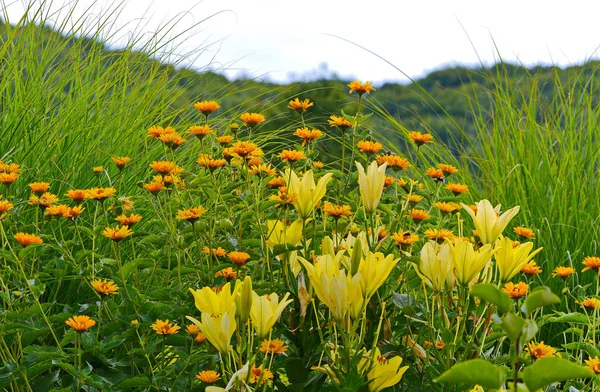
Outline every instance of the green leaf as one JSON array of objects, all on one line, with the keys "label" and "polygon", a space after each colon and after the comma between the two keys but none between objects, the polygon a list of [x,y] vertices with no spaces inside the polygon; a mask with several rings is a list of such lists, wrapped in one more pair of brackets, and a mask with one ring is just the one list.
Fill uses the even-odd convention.
[{"label": "green leaf", "polygon": [[475,359],[457,364],[437,378],[435,382],[444,382],[456,384],[462,384],[473,385],[478,384],[487,389],[499,389],[503,384],[505,376],[505,372],[500,368],[482,359]]},{"label": "green leaf", "polygon": [[527,298],[524,303],[525,310],[528,317],[538,308],[558,303],[560,303],[560,298],[556,294],[552,293],[548,287],[539,287],[529,294]]},{"label": "green leaf", "polygon": [[521,335],[524,331],[526,324],[525,320],[521,317],[510,312],[506,314],[502,317],[499,321],[497,316],[495,319],[496,323],[502,327],[509,339],[514,342],[518,340]]},{"label": "green leaf", "polygon": [[581,342],[575,342],[571,343],[563,344],[562,347],[568,350],[577,350],[579,349],[584,351],[591,357],[600,357],[600,350],[598,349],[593,345],[589,343]]},{"label": "green leaf", "polygon": [[548,319],[548,322],[560,322],[580,324],[587,324],[589,320],[588,318],[589,317],[584,314],[576,312],[565,314],[555,317]]},{"label": "green leaf", "polygon": [[561,358],[552,356],[553,357],[546,357],[536,360],[534,364],[525,368],[523,372],[523,380],[531,392],[547,386],[553,383],[574,379],[595,377],[595,373],[589,369],[582,366]]},{"label": "green leaf", "polygon": [[525,319],[525,324],[524,328],[522,332],[521,342],[522,344],[526,344],[528,342],[533,339],[538,331],[538,327],[535,321],[528,319],[526,321]]},{"label": "green leaf", "polygon": [[136,387],[149,386],[151,385],[150,379],[147,377],[131,377],[133,378],[128,378],[124,380],[117,384],[117,388],[122,389],[132,388]]},{"label": "green leaf", "polygon": [[477,284],[471,288],[471,295],[476,296],[485,301],[493,304],[497,306],[500,311],[504,313],[509,311],[512,306],[512,300],[508,294],[500,290],[491,284]]}]

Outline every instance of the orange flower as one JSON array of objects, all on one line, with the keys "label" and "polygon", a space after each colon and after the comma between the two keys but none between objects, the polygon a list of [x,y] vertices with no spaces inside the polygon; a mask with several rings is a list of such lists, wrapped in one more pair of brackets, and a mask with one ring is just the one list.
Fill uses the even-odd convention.
[{"label": "orange flower", "polygon": [[168,174],[172,172],[175,168],[175,162],[167,161],[155,161],[150,164],[151,168],[155,171],[161,174]]},{"label": "orange flower", "polygon": [[155,323],[151,325],[151,328],[156,331],[157,334],[162,335],[172,335],[177,333],[180,329],[180,327],[176,324],[175,323],[171,324],[168,319],[164,321],[157,319]]},{"label": "orange flower", "polygon": [[4,172],[0,173],[0,183],[8,187],[9,186],[16,181],[20,174],[16,173],[2,173]]},{"label": "orange flower", "polygon": [[357,145],[359,148],[361,152],[365,153],[372,154],[377,152],[383,148],[383,145],[380,143],[367,140],[363,140],[358,142]]},{"label": "orange flower", "polygon": [[555,268],[554,272],[552,274],[553,277],[558,276],[563,279],[567,278],[575,272],[575,270],[571,267],[566,267],[560,266]]},{"label": "orange flower", "polygon": [[323,163],[319,161],[314,161],[313,159],[312,163],[313,167],[317,169],[320,169],[324,167],[324,164]]},{"label": "orange flower", "polygon": [[458,211],[462,208],[459,204],[451,202],[436,202],[434,205],[443,213],[451,213],[457,211]]},{"label": "orange flower", "polygon": [[414,194],[409,194],[405,196],[406,200],[412,205],[416,205],[418,203],[423,200],[423,196],[418,195]]},{"label": "orange flower", "polygon": [[185,220],[193,224],[195,222],[206,212],[205,208],[201,206],[197,206],[199,207],[194,207],[189,209],[181,210],[180,209],[177,213],[176,219],[181,220]]},{"label": "orange flower", "polygon": [[429,214],[425,210],[417,209],[411,209],[409,213],[409,214],[413,221],[417,224],[424,220],[428,219],[429,218]]},{"label": "orange flower", "polygon": [[40,196],[46,192],[47,192],[50,186],[50,184],[46,182],[33,182],[28,185],[31,189],[32,192],[39,196]]},{"label": "orange flower", "polygon": [[95,325],[97,323],[89,317],[90,316],[83,315],[79,316],[72,316],[64,323],[78,332],[84,332]]},{"label": "orange flower", "polygon": [[516,285],[511,282],[509,282],[503,287],[502,291],[506,292],[510,297],[514,299],[518,299],[524,296],[528,293],[528,285],[524,282],[518,282]]},{"label": "orange flower", "polygon": [[41,208],[44,209],[52,205],[58,201],[58,197],[51,193],[47,192],[42,195],[43,196],[37,197],[38,196],[32,194],[30,197],[28,204],[31,205],[37,205]]},{"label": "orange flower", "polygon": [[215,277],[223,277],[226,279],[236,279],[237,275],[236,271],[234,271],[232,267],[227,267],[215,273]]},{"label": "orange flower", "polygon": [[315,104],[308,99],[305,99],[302,101],[299,100],[299,98],[295,98],[295,99],[289,102],[288,108],[297,112],[304,112],[309,108],[313,106]]},{"label": "orange flower", "polygon": [[45,211],[45,215],[48,216],[59,218],[65,217],[69,212],[70,210],[69,206],[62,204],[60,205],[53,205],[48,207]]},{"label": "orange flower", "polygon": [[458,169],[451,165],[447,164],[438,164],[438,169],[441,170],[444,176],[449,176],[458,172]]},{"label": "orange flower", "polygon": [[252,166],[251,164],[250,174],[254,175],[258,175],[264,177],[272,176],[276,174],[278,172],[269,164],[258,164],[260,165]]},{"label": "orange flower", "polygon": [[167,134],[177,133],[174,128],[170,127],[168,127],[164,128],[159,126],[155,126],[148,129],[148,137],[154,137],[158,139],[161,136]]},{"label": "orange flower", "polygon": [[97,293],[103,296],[112,295],[118,294],[118,286],[114,282],[107,280],[95,279],[90,282],[91,286],[94,288]]},{"label": "orange flower", "polygon": [[386,176],[384,180],[384,188],[386,188],[393,184],[395,182],[395,178],[391,176]]},{"label": "orange flower", "polygon": [[276,177],[267,182],[267,186],[271,187],[272,188],[279,188],[285,186],[285,180],[283,177],[279,176],[277,177]]},{"label": "orange flower", "polygon": [[529,276],[533,276],[538,274],[542,272],[542,269],[537,265],[535,261],[530,261],[529,263],[524,266],[520,271]]},{"label": "orange flower", "polygon": [[200,331],[199,327],[195,324],[190,324],[186,326],[186,331],[190,336],[195,337]]},{"label": "orange flower", "polygon": [[220,105],[215,101],[200,101],[202,102],[198,102],[193,105],[195,108],[206,116],[210,115],[212,113],[220,108]]},{"label": "orange flower", "polygon": [[600,300],[596,298],[586,298],[581,304],[583,307],[591,309],[600,309]]},{"label": "orange flower", "polygon": [[557,351],[553,348],[551,346],[545,345],[543,341],[539,342],[541,343],[535,344],[534,342],[530,342],[526,347],[527,355],[529,355],[536,359],[539,359],[545,357],[549,357],[555,355],[557,355]]},{"label": "orange flower", "polygon": [[449,230],[441,229],[427,229],[424,234],[429,238],[438,242],[438,243],[442,243],[446,240],[444,239],[449,239],[451,240],[455,238],[455,236],[453,232]]},{"label": "orange flower", "polygon": [[305,158],[304,152],[295,150],[284,150],[277,155],[285,162],[295,162],[297,161]]},{"label": "orange flower", "polygon": [[138,214],[133,214],[127,215],[123,214],[119,216],[114,219],[122,225],[123,225],[131,227],[132,226],[142,220],[142,216]]},{"label": "orange flower", "polygon": [[303,146],[308,143],[322,136],[323,135],[322,131],[321,131],[317,129],[308,130],[310,129],[306,127],[304,128],[300,128],[296,129],[294,135],[304,140],[302,144]]},{"label": "orange flower", "polygon": [[406,170],[411,164],[407,159],[394,155],[383,154],[376,156],[377,163],[381,165],[386,162],[388,167],[395,171]]},{"label": "orange flower", "polygon": [[403,247],[412,245],[415,242],[419,240],[419,239],[418,235],[407,231],[408,232],[401,233],[397,232],[392,235],[391,237],[396,243],[396,245],[401,246]]},{"label": "orange flower", "polygon": [[588,366],[588,368],[594,372],[597,376],[600,376],[600,360],[597,355],[593,358],[591,358],[585,361]]},{"label": "orange flower", "polygon": [[215,159],[211,156],[208,154],[200,154],[198,159],[197,162],[202,166],[212,171],[216,170],[216,169],[224,166],[228,162],[224,159]]},{"label": "orange flower", "polygon": [[245,252],[233,251],[229,253],[229,258],[234,264],[241,265],[245,264],[250,258],[250,255]]},{"label": "orange flower", "polygon": [[88,190],[87,191],[87,198],[97,200],[102,202],[108,198],[115,195],[116,193],[116,189],[111,187],[107,188],[99,188],[95,187]]},{"label": "orange flower", "polygon": [[240,118],[245,125],[249,127],[253,127],[265,121],[265,119],[264,115],[256,113],[243,113]]},{"label": "orange flower", "polygon": [[194,341],[194,343],[200,344],[205,341],[206,337],[202,332],[200,332],[195,336]]},{"label": "orange flower", "polygon": [[116,242],[118,242],[127,237],[132,235],[133,231],[130,230],[128,226],[120,226],[118,225],[114,228],[112,228],[108,227],[104,229],[103,234],[106,237]]},{"label": "orange flower", "polygon": [[83,212],[85,208],[81,206],[74,206],[76,207],[69,208],[68,211],[65,212],[64,217],[70,219],[74,220]]},{"label": "orange flower", "polygon": [[123,157],[112,157],[112,159],[115,164],[119,170],[121,170],[130,162],[130,158],[126,156],[121,156]]},{"label": "orange flower", "polygon": [[66,193],[66,196],[74,201],[74,202],[79,203],[83,201],[87,198],[88,194],[86,190],[74,189],[70,190]]},{"label": "orange flower", "polygon": [[349,122],[345,117],[332,115],[328,121],[329,125],[332,127],[337,127],[343,130],[345,130],[348,128],[352,127],[352,123]]},{"label": "orange flower", "polygon": [[433,136],[430,134],[423,134],[420,132],[415,132],[417,131],[413,132],[410,132],[408,136],[417,146],[420,146],[424,144],[429,143],[433,140]]},{"label": "orange flower", "polygon": [[4,217],[6,212],[14,208],[14,205],[7,200],[0,200],[0,219]]},{"label": "orange flower", "polygon": [[[212,249],[212,254],[217,257],[222,257],[227,256],[228,251],[224,249],[221,247],[217,247],[219,248],[214,248]],[[203,250],[205,252],[203,253],[210,254],[211,252],[211,251],[206,245]]]},{"label": "orange flower", "polygon": [[188,131],[188,134],[191,134],[195,136],[199,139],[201,140],[202,139],[206,136],[210,134],[215,133],[214,132],[210,126],[206,125],[202,126],[191,126]]},{"label": "orange flower", "polygon": [[221,146],[225,146],[227,145],[234,139],[233,136],[228,135],[225,135],[217,137],[217,140]]},{"label": "orange flower", "polygon": [[20,165],[19,165],[15,163],[8,164],[0,160],[0,173],[16,174],[20,174]]},{"label": "orange flower", "polygon": [[429,168],[425,171],[428,176],[436,181],[443,181],[444,179],[444,172],[440,169],[433,168]]},{"label": "orange flower", "polygon": [[21,232],[17,233],[14,237],[17,241],[22,247],[26,247],[30,245],[37,244],[42,244],[43,242],[42,238],[34,234],[30,234]]},{"label": "orange flower", "polygon": [[353,81],[347,85],[350,89],[349,94],[352,94],[353,92],[357,92],[359,96],[361,96],[365,93],[370,94],[371,91],[376,91],[376,89],[372,87],[372,82],[368,82],[368,81],[364,83],[357,81]]},{"label": "orange flower", "polygon": [[187,141],[187,140],[183,138],[176,132],[172,133],[170,133],[161,135],[157,138],[163,143],[170,148],[174,149],[180,146]]},{"label": "orange flower", "polygon": [[294,204],[296,201],[296,195],[297,194],[293,193],[288,194],[287,189],[284,185],[278,189],[278,194],[269,196],[269,200],[277,201],[281,201],[284,202],[277,205],[278,207],[282,205],[283,204]]},{"label": "orange flower", "polygon": [[232,152],[236,154],[241,158],[245,158],[251,155],[261,155],[262,152],[256,144],[251,142],[237,141],[232,148]]},{"label": "orange flower", "polygon": [[263,366],[256,367],[253,365],[251,369],[250,374],[249,382],[252,384],[256,383],[258,385],[266,384],[270,386],[272,384],[273,374],[269,369],[263,369]]},{"label": "orange flower", "polygon": [[348,217],[352,214],[351,206],[347,205],[335,205],[330,202],[325,202],[323,206],[323,210],[327,216],[330,216],[336,219]]},{"label": "orange flower", "polygon": [[153,193],[157,193],[162,190],[166,189],[163,182],[161,181],[153,181],[153,182],[146,184],[144,184],[144,188],[150,192]]},{"label": "orange flower", "polygon": [[523,227],[516,227],[515,229],[514,227],[514,232],[519,236],[523,238],[530,239],[536,238],[534,233],[531,229]]},{"label": "orange flower", "polygon": [[260,350],[262,353],[275,354],[284,354],[288,347],[285,344],[283,340],[279,339],[268,340],[264,339],[261,344]]},{"label": "orange flower", "polygon": [[207,384],[212,384],[219,380],[221,375],[217,372],[213,370],[205,370],[200,372],[194,377]]},{"label": "orange flower", "polygon": [[598,273],[600,274],[600,257],[591,256],[587,256],[582,263],[586,266],[582,271],[583,272],[587,271],[588,270],[594,270]]},{"label": "orange flower", "polygon": [[453,183],[449,183],[445,188],[450,191],[456,196],[461,194],[468,193],[468,186],[463,184]]}]

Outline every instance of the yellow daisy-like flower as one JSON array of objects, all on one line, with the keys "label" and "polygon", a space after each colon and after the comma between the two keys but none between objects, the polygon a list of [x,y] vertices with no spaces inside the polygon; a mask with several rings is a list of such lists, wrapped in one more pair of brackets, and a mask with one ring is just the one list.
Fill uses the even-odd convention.
[{"label": "yellow daisy-like flower", "polygon": [[554,355],[558,355],[556,350],[550,346],[546,345],[542,340],[540,343],[536,343],[532,342],[529,343],[526,348],[527,354],[536,359],[539,359],[545,357],[549,357]]},{"label": "yellow daisy-like flower", "polygon": [[51,206],[59,200],[57,196],[51,193],[47,192],[41,196],[39,197],[33,194],[30,197],[28,204],[31,205],[37,205],[41,208],[44,209]]},{"label": "yellow daisy-like flower", "polygon": [[357,142],[357,145],[361,152],[371,154],[376,153],[381,150],[383,147],[382,143],[365,140]]},{"label": "yellow daisy-like flower", "polygon": [[240,116],[241,121],[244,122],[245,125],[249,127],[253,127],[265,121],[265,119],[264,115],[256,113],[245,113]]},{"label": "yellow daisy-like flower", "polygon": [[387,162],[387,167],[395,171],[404,170],[411,166],[410,162],[406,159],[399,156],[393,155],[382,154],[376,156],[377,163],[380,165]]},{"label": "yellow daisy-like flower", "polygon": [[348,217],[352,214],[351,206],[347,205],[335,205],[330,202],[325,202],[322,208],[324,213],[328,216],[330,216],[336,219]]},{"label": "yellow daisy-like flower", "polygon": [[217,142],[222,146],[226,146],[233,141],[234,137],[230,135],[225,135],[217,137]]},{"label": "yellow daisy-like flower", "polygon": [[[212,254],[217,257],[223,257],[227,256],[228,252],[224,248],[220,247],[216,248],[214,248],[212,249]],[[205,252],[203,253],[210,254],[211,252],[211,251],[209,247],[205,246],[203,250]]]},{"label": "yellow daisy-like flower", "polygon": [[211,156],[208,154],[200,154],[198,159],[197,161],[201,166],[210,170],[211,171],[213,171],[217,169],[226,165],[227,161],[224,159],[215,159]]},{"label": "yellow daisy-like flower", "polygon": [[177,333],[181,329],[180,328],[177,324],[173,323],[169,323],[168,319],[164,321],[159,319],[157,319],[155,323],[151,325],[151,327],[157,334],[162,335],[172,335]]},{"label": "yellow daisy-like flower", "polygon": [[78,332],[85,332],[96,324],[96,322],[88,316],[84,315],[79,316],[73,316],[66,320],[65,324],[73,329]]},{"label": "yellow daisy-like flower", "polygon": [[537,265],[535,261],[530,261],[529,263],[524,266],[520,271],[529,276],[533,276],[538,274],[542,272],[542,269]]},{"label": "yellow daisy-like flower", "polygon": [[153,182],[146,184],[143,185],[145,189],[154,194],[166,189],[163,182],[161,181],[153,181]]},{"label": "yellow daisy-like flower", "polygon": [[237,141],[232,147],[231,152],[232,152],[242,158],[246,158],[250,156],[254,156],[261,155],[262,151],[256,144],[251,142]]},{"label": "yellow daisy-like flower", "polygon": [[130,161],[130,157],[124,156],[118,157],[114,156],[116,157],[112,157],[112,159],[115,164],[119,170],[122,170]]},{"label": "yellow daisy-like flower", "polygon": [[429,215],[427,211],[419,209],[411,209],[409,213],[409,215],[413,221],[417,224],[424,220],[428,219]]},{"label": "yellow daisy-like flower", "polygon": [[296,162],[300,160],[305,158],[305,155],[303,151],[293,150],[283,150],[277,155],[285,162]]},{"label": "yellow daisy-like flower", "polygon": [[191,223],[193,223],[199,219],[202,215],[206,213],[206,209],[201,206],[197,206],[199,207],[194,207],[189,209],[181,210],[180,209],[177,213],[176,219],[181,220],[185,220]]},{"label": "yellow daisy-like flower", "polygon": [[600,376],[600,360],[597,355],[596,357],[588,359],[584,362],[588,365],[588,368],[594,372],[597,376]]},{"label": "yellow daisy-like flower", "polygon": [[322,169],[324,166],[324,164],[322,162],[318,161],[313,161],[312,164],[314,168],[318,169]]},{"label": "yellow daisy-like flower", "polygon": [[261,344],[260,350],[262,353],[275,354],[282,354],[286,351],[288,347],[286,346],[284,341],[280,339],[274,339],[270,340],[264,339]]},{"label": "yellow daisy-like flower", "polygon": [[174,149],[180,146],[186,142],[187,140],[183,138],[176,132],[172,133],[170,133],[161,135],[157,138],[163,143],[170,148]]},{"label": "yellow daisy-like flower", "polygon": [[268,187],[277,189],[285,186],[285,180],[283,177],[279,176],[277,177],[276,177],[267,182],[267,185]]},{"label": "yellow daisy-like flower", "polygon": [[405,196],[405,198],[408,202],[409,204],[414,205],[415,205],[423,200],[423,196],[422,196],[415,194],[409,194]]},{"label": "yellow daisy-like flower", "polygon": [[166,134],[177,133],[175,129],[171,127],[168,127],[164,128],[160,126],[154,126],[148,129],[148,137],[153,137],[158,139],[161,136]]},{"label": "yellow daisy-like flower", "polygon": [[5,173],[20,174],[20,165],[13,163],[8,164],[0,160],[0,173]]},{"label": "yellow daisy-like flower", "polygon": [[14,235],[15,240],[17,240],[22,247],[26,247],[30,245],[38,244],[42,244],[43,242],[42,238],[34,234],[30,234],[21,232],[18,233]]},{"label": "yellow daisy-like flower", "polygon": [[151,168],[158,173],[163,174],[163,175],[171,173],[175,168],[176,167],[175,162],[167,161],[155,161],[150,164]]},{"label": "yellow daisy-like flower", "polygon": [[274,168],[269,164],[259,164],[254,166],[250,165],[251,167],[249,173],[253,175],[259,175],[257,176],[267,177],[276,175],[277,172],[275,168]]},{"label": "yellow daisy-like flower", "polygon": [[434,180],[437,181],[443,181],[445,177],[444,176],[444,172],[440,169],[432,168],[428,168],[426,171],[427,176],[428,176]]},{"label": "yellow daisy-like flower", "polygon": [[586,267],[581,271],[584,272],[588,270],[594,270],[598,273],[600,274],[600,257],[592,256],[587,256],[582,263],[583,263]]},{"label": "yellow daisy-like flower", "polygon": [[65,217],[69,212],[70,208],[69,206],[62,204],[60,205],[53,205],[48,207],[45,211],[45,215],[48,216],[59,218]]},{"label": "yellow daisy-like flower", "polygon": [[103,234],[106,237],[116,242],[118,242],[127,237],[132,235],[133,231],[130,230],[128,226],[120,226],[118,225],[114,228],[108,227],[104,229]]},{"label": "yellow daisy-like flower", "polygon": [[443,213],[452,213],[461,210],[462,208],[459,204],[451,202],[436,202],[434,205]]},{"label": "yellow daisy-like flower", "polygon": [[79,205],[68,209],[69,210],[65,212],[64,216],[65,218],[74,220],[80,215],[81,215],[85,208]]},{"label": "yellow daisy-like flower", "polygon": [[314,103],[309,100],[310,99],[305,99],[302,101],[299,100],[299,98],[295,98],[295,99],[290,101],[288,105],[288,108],[297,112],[304,112],[309,108],[314,106]]},{"label": "yellow daisy-like flower", "polygon": [[294,135],[304,140],[302,144],[303,146],[310,142],[315,140],[323,135],[323,132],[317,129],[313,129],[311,131],[309,128],[305,127],[306,128],[299,128],[295,131]]},{"label": "yellow daisy-like flower", "polygon": [[194,341],[194,343],[199,344],[203,343],[206,339],[206,335],[204,333],[200,332],[195,336]]},{"label": "yellow daisy-like flower", "polygon": [[420,132],[413,131],[415,132],[410,132],[408,136],[417,146],[419,146],[432,142],[433,138],[434,137],[430,134],[423,134]]},{"label": "yellow daisy-like flower", "polygon": [[103,201],[110,197],[115,195],[116,193],[116,189],[111,187],[107,188],[101,188],[95,187],[88,190],[87,191],[87,198],[90,199],[98,200],[99,201]]},{"label": "yellow daisy-like flower", "polygon": [[233,279],[237,279],[238,275],[238,273],[231,267],[227,267],[215,273],[215,277],[223,277],[228,280]]},{"label": "yellow daisy-like flower", "polygon": [[535,237],[533,230],[523,227],[515,227],[514,230],[515,233],[519,236],[523,238],[530,239],[534,239]]},{"label": "yellow daisy-like flower", "polygon": [[368,94],[372,91],[376,91],[376,89],[372,87],[372,82],[367,81],[363,83],[358,81],[353,81],[346,85],[350,88],[349,93],[350,94],[354,93],[352,92],[357,92],[359,96],[361,96],[366,93]]},{"label": "yellow daisy-like flower", "polygon": [[133,214],[127,215],[123,214],[119,216],[114,219],[122,225],[128,226],[130,227],[137,223],[141,221],[142,217],[141,215],[137,214]]},{"label": "yellow daisy-like flower", "polygon": [[263,369],[263,366],[256,367],[253,365],[251,369],[250,374],[249,382],[252,384],[262,385],[266,383],[269,387],[272,383],[273,377],[273,373],[267,369]]},{"label": "yellow daisy-like flower", "polygon": [[553,277],[559,276],[560,278],[565,279],[571,275],[576,271],[571,267],[566,267],[560,266],[555,268],[554,272],[552,274]]},{"label": "yellow daisy-like flower", "polygon": [[200,372],[194,377],[207,384],[212,384],[219,380],[221,375],[217,372],[213,370],[205,370]]},{"label": "yellow daisy-like flower", "polygon": [[394,233],[391,237],[396,243],[397,246],[400,246],[404,248],[409,246],[418,241],[420,237],[416,234],[415,234],[408,231],[403,233],[398,232]]},{"label": "yellow daisy-like flower", "polygon": [[220,105],[215,101],[208,101],[204,101],[196,102],[193,106],[199,111],[205,115],[206,116],[210,115],[212,113],[220,108]]},{"label": "yellow daisy-like flower", "polygon": [[0,173],[0,181],[3,185],[8,186],[15,182],[18,179],[19,175],[18,173]]},{"label": "yellow daisy-like flower", "polygon": [[329,120],[328,121],[329,125],[332,127],[337,127],[343,130],[345,130],[351,127],[352,127],[352,123],[350,123],[345,117],[341,116],[340,116],[331,115]]},{"label": "yellow daisy-like flower", "polygon": [[194,337],[200,333],[200,331],[199,327],[195,324],[190,324],[186,326],[186,331],[190,336]]},{"label": "yellow daisy-like flower", "polygon": [[515,285],[514,283],[510,282],[503,287],[502,291],[506,292],[510,297],[514,299],[518,299],[526,295],[528,292],[529,287],[528,286],[525,282],[519,282]]},{"label": "yellow daisy-like flower", "polygon": [[3,218],[6,212],[14,208],[14,205],[7,200],[0,200],[0,219]]},{"label": "yellow daisy-like flower", "polygon": [[97,293],[103,295],[103,296],[112,295],[118,294],[118,286],[114,282],[107,280],[95,279],[90,282],[91,286],[94,288]]},{"label": "yellow daisy-like flower", "polygon": [[79,203],[85,200],[88,196],[88,194],[86,190],[76,189],[72,189],[68,191],[67,192],[65,196],[77,203]]},{"label": "yellow daisy-like flower", "polygon": [[458,172],[458,169],[455,167],[451,165],[447,164],[438,164],[438,169],[441,170],[444,176],[449,176]]},{"label": "yellow daisy-like flower", "polygon": [[446,189],[452,192],[455,196],[460,195],[466,193],[468,193],[468,186],[463,184],[454,183],[450,183],[444,187],[446,188]]},{"label": "yellow daisy-like flower", "polygon": [[590,309],[600,309],[600,300],[596,298],[587,298],[580,304],[584,307]]},{"label": "yellow daisy-like flower", "polygon": [[232,261],[234,264],[241,265],[245,264],[250,258],[251,257],[247,252],[231,251],[228,256],[230,261]]},{"label": "yellow daisy-like flower", "polygon": [[50,187],[50,184],[46,182],[33,182],[28,185],[31,189],[32,192],[39,196],[40,196],[46,192],[47,192]]},{"label": "yellow daisy-like flower", "polygon": [[206,136],[210,134],[215,133],[214,132],[210,126],[206,125],[200,126],[191,126],[188,131],[188,135],[189,134],[196,136],[199,140],[203,139]]},{"label": "yellow daisy-like flower", "polygon": [[436,241],[441,244],[442,243],[447,239],[451,240],[455,238],[455,236],[453,232],[449,230],[443,229],[427,229],[424,234],[429,238],[432,240]]},{"label": "yellow daisy-like flower", "polygon": [[386,188],[393,184],[395,182],[395,178],[391,176],[386,176],[384,180],[384,188]]}]

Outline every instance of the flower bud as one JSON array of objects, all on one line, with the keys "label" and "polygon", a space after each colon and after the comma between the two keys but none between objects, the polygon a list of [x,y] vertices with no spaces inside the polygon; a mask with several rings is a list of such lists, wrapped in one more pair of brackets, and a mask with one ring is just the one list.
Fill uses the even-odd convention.
[{"label": "flower bud", "polygon": [[252,292],[252,282],[250,277],[246,276],[244,280],[236,298],[236,303],[237,315],[239,318],[241,323],[246,323],[249,317],[253,299]]}]

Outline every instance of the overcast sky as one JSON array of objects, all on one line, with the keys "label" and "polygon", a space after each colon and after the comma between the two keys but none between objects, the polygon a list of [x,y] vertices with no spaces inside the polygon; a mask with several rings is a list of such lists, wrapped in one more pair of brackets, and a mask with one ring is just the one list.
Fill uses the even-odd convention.
[{"label": "overcast sky", "polygon": [[[597,19],[600,9],[599,1],[491,1],[481,0],[477,1],[325,0],[205,0],[201,2],[189,0],[128,0],[113,18],[115,29],[120,28],[120,32],[111,38],[112,44],[118,46],[132,34],[151,33],[170,22],[174,27],[173,33],[186,32],[176,39],[175,53],[183,55],[195,49],[208,46],[201,55],[186,59],[186,63],[200,70],[206,66],[222,70],[229,77],[244,75],[282,82],[298,79],[314,78],[334,72],[343,77],[380,82],[384,80],[406,81],[406,76],[383,60],[356,45],[360,45],[387,60],[410,77],[418,77],[446,65],[477,65],[480,60],[487,64],[495,62],[499,53],[506,61],[519,61],[528,65],[539,63],[565,65],[580,63],[596,55],[600,42],[600,32]],[[111,8],[114,1],[79,0],[74,15],[87,14],[88,23],[96,21]],[[23,15],[23,1],[2,0],[13,24]],[[51,9],[58,10],[62,4],[74,3],[54,0]],[[64,13],[52,16],[58,22],[64,19]]]}]

